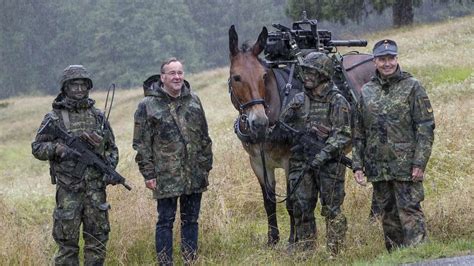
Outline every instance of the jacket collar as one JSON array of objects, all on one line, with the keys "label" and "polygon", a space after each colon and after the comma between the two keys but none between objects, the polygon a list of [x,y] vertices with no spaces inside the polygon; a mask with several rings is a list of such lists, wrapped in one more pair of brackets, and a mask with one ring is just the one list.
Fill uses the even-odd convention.
[{"label": "jacket collar", "polygon": [[389,86],[402,80],[413,76],[407,72],[401,70],[400,65],[398,65],[396,70],[395,73],[387,77],[382,77],[378,70],[377,69],[374,78],[372,79],[380,84],[380,85],[385,86]]},{"label": "jacket collar", "polygon": [[84,109],[88,109],[94,106],[95,102],[95,100],[88,98],[80,100],[75,100],[68,97],[63,93],[60,93],[55,99],[52,104],[53,109],[65,109],[71,111]]},{"label": "jacket collar", "polygon": [[336,89],[335,88],[334,83],[331,81],[324,83],[322,90],[321,88],[321,90],[320,94],[316,95],[314,95],[305,89],[305,94],[311,99],[316,100],[322,102],[327,102],[329,99],[330,95],[331,95],[335,92],[340,92]]}]

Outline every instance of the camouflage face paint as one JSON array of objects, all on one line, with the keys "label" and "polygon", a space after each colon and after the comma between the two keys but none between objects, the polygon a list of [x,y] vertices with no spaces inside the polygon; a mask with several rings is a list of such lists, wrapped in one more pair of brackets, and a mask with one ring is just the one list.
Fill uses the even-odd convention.
[{"label": "camouflage face paint", "polygon": [[70,98],[76,100],[84,99],[88,97],[88,91],[89,89],[86,80],[82,79],[76,79],[69,82],[67,82],[65,90],[66,95]]}]

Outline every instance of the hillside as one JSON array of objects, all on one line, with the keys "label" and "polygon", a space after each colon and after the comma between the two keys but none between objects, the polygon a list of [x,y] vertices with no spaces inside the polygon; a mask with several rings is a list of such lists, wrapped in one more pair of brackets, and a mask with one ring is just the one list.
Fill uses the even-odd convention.
[{"label": "hillside", "polygon": [[[347,176],[344,208],[349,224],[347,247],[343,254],[331,262],[339,264],[360,263],[388,263],[412,261],[474,251],[474,168],[473,164],[474,136],[474,72],[474,16],[432,25],[422,25],[363,36],[369,40],[369,47],[360,51],[369,51],[374,43],[381,38],[392,38],[399,44],[399,61],[403,69],[414,74],[427,89],[435,112],[436,126],[433,152],[426,174],[424,207],[431,242],[418,248],[387,254],[384,248],[380,225],[368,223],[371,189],[356,186],[351,173]],[[329,255],[325,250],[324,222],[317,209],[317,222],[320,235],[317,253],[289,255],[286,251],[288,232],[288,217],[284,204],[278,204],[278,216],[282,240],[274,249],[266,248],[266,219],[259,185],[250,168],[247,157],[231,127],[238,112],[231,106],[227,89],[228,68],[222,68],[187,77],[201,98],[208,119],[215,158],[214,168],[211,173],[209,191],[204,194],[200,222],[200,264],[295,264],[299,262],[307,264],[326,264]],[[32,158],[30,144],[43,117],[50,109],[53,96],[31,97],[23,96],[0,101],[0,260],[0,264],[49,264],[55,247],[51,234],[55,189],[50,183],[48,164]],[[127,178],[133,189],[130,193],[119,186],[107,188],[111,206],[110,217],[112,229],[109,244],[107,263],[112,264],[154,264],[154,228],[156,220],[156,204],[151,198],[151,193],[146,190],[134,160],[135,153],[131,147],[134,111],[143,94],[140,88],[120,91],[116,94],[111,120],[120,152],[119,172]],[[97,100],[97,106],[103,109],[106,92],[93,91],[90,96]],[[284,180],[281,172],[278,181],[278,194],[284,194]],[[179,257],[179,246],[175,246],[175,258]],[[176,240],[179,235],[176,229]]]}]

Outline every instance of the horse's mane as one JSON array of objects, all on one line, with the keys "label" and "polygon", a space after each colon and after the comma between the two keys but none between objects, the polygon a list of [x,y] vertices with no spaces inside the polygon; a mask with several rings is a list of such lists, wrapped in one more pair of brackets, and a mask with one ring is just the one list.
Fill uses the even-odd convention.
[{"label": "horse's mane", "polygon": [[241,47],[241,51],[245,53],[245,52],[249,52],[251,49],[253,45],[252,44],[250,40],[245,41],[244,43],[242,43]]},{"label": "horse's mane", "polygon": [[[251,52],[253,45],[252,41],[248,40],[242,44],[240,48],[241,52],[245,53],[246,52]],[[268,70],[270,68],[267,62],[260,57],[257,57],[257,58],[261,65],[263,65],[266,70]]]}]

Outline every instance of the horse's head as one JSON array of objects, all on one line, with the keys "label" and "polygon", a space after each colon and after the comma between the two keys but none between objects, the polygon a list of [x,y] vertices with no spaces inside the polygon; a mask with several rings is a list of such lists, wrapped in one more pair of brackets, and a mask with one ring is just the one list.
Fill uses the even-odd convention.
[{"label": "horse's head", "polygon": [[264,26],[257,40],[253,46],[244,44],[240,49],[238,46],[238,36],[234,26],[232,25],[229,30],[230,67],[229,90],[234,107],[239,111],[241,123],[244,123],[247,133],[253,140],[260,141],[264,139],[269,120],[265,112],[265,102],[266,90],[265,86],[266,72],[265,68],[258,59],[258,55],[262,52],[265,46],[268,32]]}]

